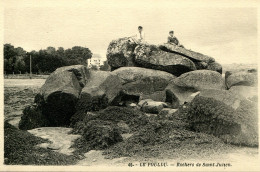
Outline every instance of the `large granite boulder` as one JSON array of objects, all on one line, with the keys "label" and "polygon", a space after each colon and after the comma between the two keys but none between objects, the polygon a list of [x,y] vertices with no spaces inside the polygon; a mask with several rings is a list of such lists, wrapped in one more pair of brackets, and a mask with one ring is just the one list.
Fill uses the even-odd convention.
[{"label": "large granite boulder", "polygon": [[190,50],[174,45],[168,43],[164,43],[166,44],[159,45],[159,48],[164,51],[174,53],[179,54],[186,57],[190,59],[194,62],[204,62],[208,64],[209,63],[215,62],[215,59],[206,55],[204,55],[200,53]]},{"label": "large granite boulder", "polygon": [[243,85],[244,86],[257,86],[257,81],[258,83],[257,76],[257,72],[244,71],[236,72],[232,73],[234,72],[227,71],[225,75],[225,82],[227,89],[229,89],[233,86]]},{"label": "large granite boulder", "polygon": [[226,90],[203,90],[200,94],[195,97],[191,103],[187,104],[185,111],[189,122],[190,128],[195,131],[214,135],[224,140],[226,143],[230,143],[238,145],[253,146],[258,146],[258,124],[257,104],[249,101]]},{"label": "large granite boulder", "polygon": [[221,74],[222,74],[222,65],[220,65],[220,64],[216,62],[211,62],[213,63],[209,63],[206,68],[208,70],[210,70],[218,72]]},{"label": "large granite boulder", "polygon": [[217,72],[208,70],[195,70],[197,71],[193,71],[185,73],[173,80],[174,84],[180,87],[191,88],[198,90],[211,89],[224,89],[224,82],[221,75]]},{"label": "large granite boulder", "polygon": [[40,88],[40,93],[35,96],[35,101],[42,110],[43,115],[45,115],[50,122],[50,126],[65,126],[69,124],[69,120],[71,116],[75,113],[75,106],[79,97],[82,88],[77,78],[73,72],[64,70],[66,71],[56,71],[51,74],[46,80],[44,85]]},{"label": "large granite boulder", "polygon": [[233,93],[228,90],[222,90],[206,89],[208,90],[203,90],[196,96],[207,98],[211,98],[215,100],[219,101],[228,106],[234,108],[232,109],[237,109],[240,105],[241,101],[244,100],[242,96]]},{"label": "large granite boulder", "polygon": [[110,72],[102,71],[91,71],[89,80],[88,81],[85,86],[82,90],[78,101],[76,107],[78,113],[83,113],[89,111],[95,111],[106,108],[107,106],[113,102],[116,96],[118,96],[121,89],[122,83],[119,77],[118,77]]},{"label": "large granite boulder", "polygon": [[166,87],[165,92],[166,90],[166,102],[171,104],[172,106],[172,108],[178,108],[179,106],[192,101],[193,97],[194,98],[198,91],[197,89],[186,87],[182,87],[175,84],[174,85],[174,81],[173,81]]},{"label": "large granite boulder", "polygon": [[193,61],[193,62],[198,70],[203,69],[211,70],[216,71],[222,74],[222,67],[219,63],[215,62],[215,59],[206,55],[190,50],[174,45],[168,43],[164,43],[166,44],[159,45],[159,48],[164,51],[172,53],[181,55],[188,58]]},{"label": "large granite boulder", "polygon": [[39,93],[35,97],[34,101],[35,105],[25,108],[19,126],[22,129],[31,129],[36,127],[57,126],[68,126],[70,122],[70,118],[76,112],[75,106],[78,100],[81,91],[88,79],[89,73],[86,67],[82,65],[75,65],[73,66],[67,66],[56,69],[46,80],[44,84],[40,89]]},{"label": "large granite boulder", "polygon": [[122,89],[122,93],[129,96],[131,95],[134,96],[138,96],[140,100],[145,99],[152,99],[155,101],[165,101],[166,96],[164,91],[167,86],[172,79],[177,78],[169,73],[162,71],[143,68],[135,67],[123,67],[121,68],[116,70],[111,73],[114,74],[118,76],[123,82]]},{"label": "large granite boulder", "polygon": [[170,53],[163,51],[156,46],[154,45],[141,44],[143,45],[138,45],[135,49],[134,54],[135,52],[135,62],[138,66],[146,68],[154,69],[168,72],[176,76],[178,76],[184,73],[191,71],[196,70],[195,64],[189,59],[181,55],[177,54]]},{"label": "large granite boulder", "polygon": [[119,38],[121,39],[113,40],[109,45],[107,51],[107,57],[108,63],[111,67],[111,69],[112,71],[120,67],[129,66],[135,66],[134,63],[134,50],[137,45],[135,43],[131,43],[129,40],[129,38]]},{"label": "large granite boulder", "polygon": [[62,67],[56,69],[55,72],[61,72],[66,71],[73,72],[78,80],[80,85],[82,86],[80,87],[84,87],[87,82],[87,81],[90,76],[90,71],[83,65],[74,65],[70,66],[66,66]]}]

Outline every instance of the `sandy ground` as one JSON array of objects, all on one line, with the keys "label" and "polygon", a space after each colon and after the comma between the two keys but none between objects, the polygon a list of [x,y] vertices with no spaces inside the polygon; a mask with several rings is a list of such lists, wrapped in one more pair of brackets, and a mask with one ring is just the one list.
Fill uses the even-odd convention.
[{"label": "sandy ground", "polygon": [[[4,92],[5,99],[4,101],[5,105],[4,109],[5,115],[4,114],[5,119],[9,119],[11,124],[17,126],[21,116],[24,107],[32,103],[33,103],[34,97],[44,83],[45,79],[5,79],[4,82],[5,89]],[[187,159],[183,160],[169,159],[164,159],[160,160],[156,159],[144,159],[143,162],[166,162],[168,166],[175,166],[179,163],[189,162],[190,163],[206,162],[210,164],[211,163],[229,163],[233,166],[239,166],[242,164],[246,167],[254,166],[259,163],[258,154],[258,149],[256,148],[237,147],[237,148],[221,156],[217,155],[209,159],[206,157],[202,159]],[[63,127],[55,128],[48,127],[46,128],[35,129],[28,131],[31,133],[39,137],[46,138],[52,142],[48,144],[38,145],[49,149],[66,154],[71,154],[73,150],[70,147],[75,139],[81,136],[73,135],[69,134],[71,128],[61,128]],[[84,158],[78,162],[78,165],[89,166],[102,166],[106,165],[111,166],[127,166],[128,163],[136,164],[138,167],[140,164],[140,160],[136,160],[132,158],[128,158],[124,157],[110,160],[111,159],[105,159],[101,151],[94,151],[94,150],[84,154],[85,158]]]}]

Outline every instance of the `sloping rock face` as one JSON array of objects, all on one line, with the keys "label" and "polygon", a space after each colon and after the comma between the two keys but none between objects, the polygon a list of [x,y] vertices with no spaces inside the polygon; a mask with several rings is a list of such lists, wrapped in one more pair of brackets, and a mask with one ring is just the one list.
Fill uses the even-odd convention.
[{"label": "sloping rock face", "polygon": [[107,51],[107,57],[108,63],[111,67],[111,69],[112,71],[120,67],[129,66],[135,66],[134,63],[134,50],[137,45],[129,42],[128,38],[119,38],[121,39],[113,40],[109,45]]},{"label": "sloping rock face", "polygon": [[176,78],[176,77],[167,72],[149,69],[136,67],[123,67],[121,68],[116,70],[111,73],[119,77],[123,82],[122,88],[122,92],[124,95],[128,95],[137,96],[142,100],[143,99],[152,99],[155,101],[165,101],[166,96],[164,91],[167,86],[172,79]]},{"label": "sloping rock face", "polygon": [[252,72],[246,71],[236,72],[234,73],[227,71],[225,75],[225,82],[227,89],[229,89],[233,86],[243,85],[244,86],[257,86],[257,72]]},{"label": "sloping rock face", "polygon": [[80,113],[90,111],[95,111],[106,108],[107,106],[113,102],[116,96],[118,96],[121,89],[122,82],[121,82],[120,78],[115,75],[112,75],[111,72],[99,71],[92,71],[90,75],[90,77],[87,83],[83,89],[82,88],[81,94],[77,103],[76,108],[79,113],[80,110]]},{"label": "sloping rock face", "polygon": [[222,139],[227,143],[250,146],[258,146],[258,123],[257,125],[258,118],[256,104],[252,103],[246,99],[235,97],[237,96],[225,90],[204,90],[198,95],[194,98],[192,102],[187,105],[186,112],[191,129],[199,132],[203,132],[208,134],[212,134]]},{"label": "sloping rock face", "polygon": [[[36,106],[34,111],[43,114],[37,116],[43,115],[44,119],[46,118],[49,126],[68,126],[70,122],[70,118],[76,112],[75,106],[77,102],[82,89],[86,82],[89,74],[86,68],[82,65],[77,65],[75,66],[71,66],[59,68],[55,71],[46,79],[45,84],[41,88],[39,94],[35,95],[35,100]],[[30,113],[33,112],[33,108],[30,112],[24,114],[22,123],[27,123],[26,120],[30,119]],[[45,122],[43,126],[37,126],[40,127],[44,127],[47,122]],[[25,128],[20,124],[21,128]]]},{"label": "sloping rock face", "polygon": [[173,80],[166,88],[165,90],[166,92],[166,102],[171,104],[172,106],[172,108],[178,108],[179,106],[188,102],[191,102],[192,100],[193,99],[198,91],[197,89],[186,87],[177,86],[176,83],[175,85]]},{"label": "sloping rock face", "polygon": [[211,62],[213,63],[209,63],[206,68],[208,70],[216,71],[217,72],[221,74],[222,74],[222,67],[219,63],[215,62]]},{"label": "sloping rock face", "polygon": [[84,87],[87,82],[87,80],[90,76],[90,72],[85,66],[81,65],[74,65],[70,66],[67,66],[61,67],[55,70],[57,71],[54,72],[62,72],[66,71],[73,72],[75,75],[77,79],[78,80],[81,87]]},{"label": "sloping rock face", "polygon": [[215,62],[215,59],[206,55],[204,55],[200,53],[177,46],[170,44],[166,43],[162,45],[159,45],[159,48],[164,51],[172,53],[181,55],[190,59],[195,65],[197,69],[197,70],[204,69],[216,71],[222,74],[222,67],[219,63]]},{"label": "sloping rock face", "polygon": [[196,71],[188,72],[183,74],[175,79],[174,80],[174,84],[180,87],[191,88],[198,90],[211,89],[224,89],[224,82],[221,75],[217,72],[208,70],[198,70]]},{"label": "sloping rock face", "polygon": [[141,67],[159,70],[168,72],[176,76],[178,76],[184,73],[191,71],[196,70],[195,64],[189,59],[181,55],[165,52],[153,45],[146,45],[142,44],[144,45],[138,45],[135,49],[134,54],[135,52],[135,61],[137,65]]},{"label": "sloping rock face", "polygon": [[43,115],[45,115],[50,122],[52,127],[53,126],[62,126],[67,125],[69,124],[69,120],[72,115],[75,111],[75,106],[80,94],[82,88],[79,83],[74,73],[69,71],[66,71],[62,72],[55,72],[50,75],[47,79],[45,83],[40,90],[40,94],[39,95],[35,97],[35,101],[42,107],[42,111]]},{"label": "sloping rock face", "polygon": [[151,98],[157,101],[165,101],[165,97],[166,98],[164,89],[166,88],[170,80],[174,79],[174,76],[166,72],[149,69],[134,67],[122,67],[112,72],[96,71],[92,71],[89,79],[82,91],[76,106],[77,113],[84,113],[88,111],[96,111],[105,108],[110,105],[128,104],[133,102],[136,103],[141,99]]},{"label": "sloping rock face", "polygon": [[164,44],[159,46],[159,48],[163,50],[164,51],[170,52],[173,53],[179,54],[188,58],[195,62],[206,62],[208,64],[216,61],[215,60],[215,59],[206,55],[204,55],[200,53],[177,46],[170,44],[166,43]]}]

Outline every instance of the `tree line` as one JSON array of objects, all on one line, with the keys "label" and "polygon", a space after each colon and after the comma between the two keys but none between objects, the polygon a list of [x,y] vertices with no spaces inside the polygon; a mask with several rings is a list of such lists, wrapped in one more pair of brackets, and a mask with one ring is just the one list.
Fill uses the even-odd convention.
[{"label": "tree line", "polygon": [[6,74],[15,73],[30,73],[30,55],[32,62],[32,73],[45,74],[49,74],[55,70],[59,67],[73,65],[81,64],[83,65],[87,65],[87,59],[92,58],[92,52],[87,48],[79,46],[75,46],[71,48],[65,49],[63,47],[59,47],[57,50],[53,47],[47,47],[46,49],[42,49],[38,51],[34,50],[30,52],[25,51],[22,47],[15,47],[10,44],[4,44],[4,70]]}]

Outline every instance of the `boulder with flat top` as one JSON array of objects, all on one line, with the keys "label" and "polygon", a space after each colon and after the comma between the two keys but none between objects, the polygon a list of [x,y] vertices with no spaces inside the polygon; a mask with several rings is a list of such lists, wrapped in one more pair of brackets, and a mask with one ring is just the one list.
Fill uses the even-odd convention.
[{"label": "boulder with flat top", "polygon": [[195,64],[190,60],[190,59],[178,54],[169,53],[161,50],[157,46],[153,45],[141,44],[143,45],[138,45],[135,49],[134,54],[135,52],[135,63],[139,66],[145,68],[153,69],[158,70],[165,71],[174,75],[177,76],[190,71],[196,70]]}]

